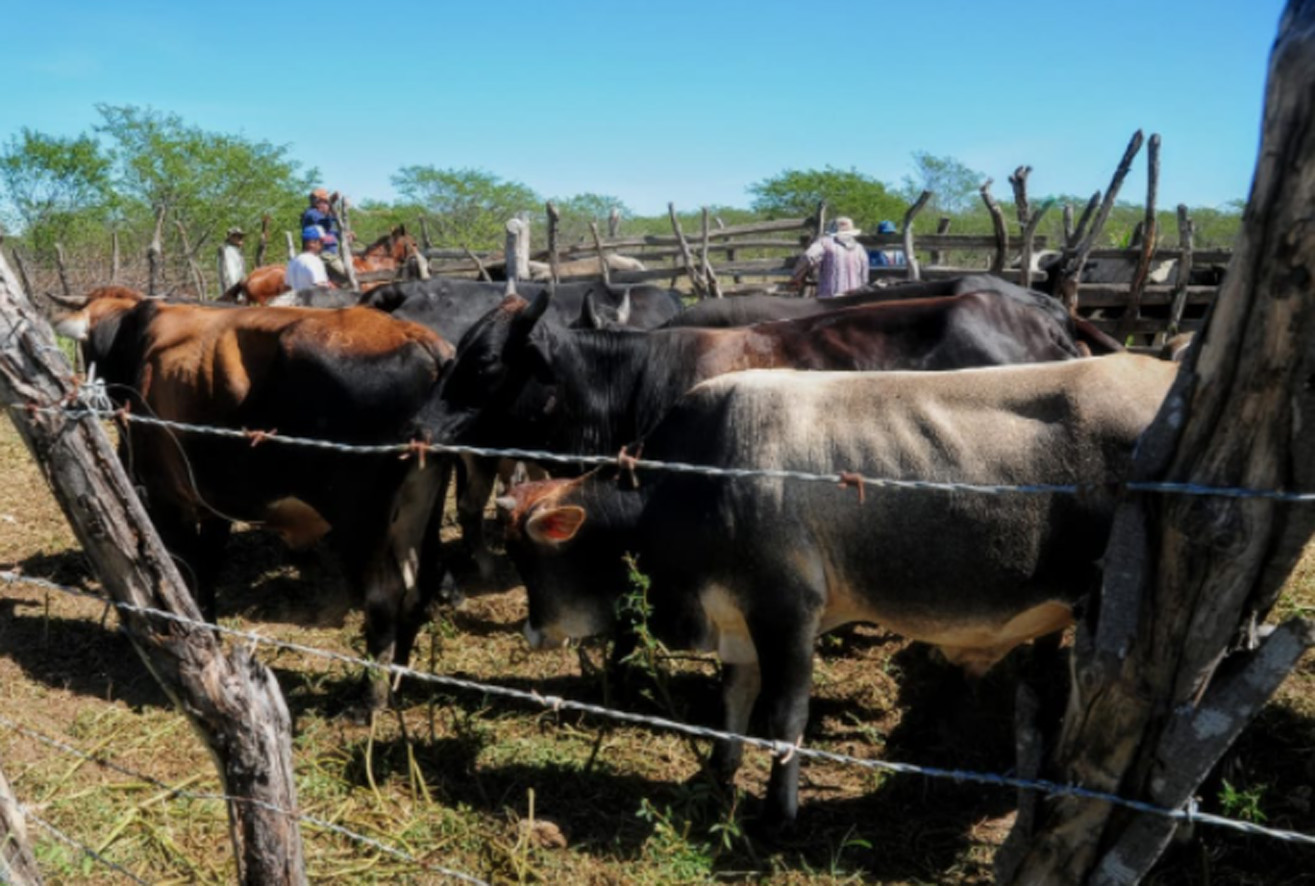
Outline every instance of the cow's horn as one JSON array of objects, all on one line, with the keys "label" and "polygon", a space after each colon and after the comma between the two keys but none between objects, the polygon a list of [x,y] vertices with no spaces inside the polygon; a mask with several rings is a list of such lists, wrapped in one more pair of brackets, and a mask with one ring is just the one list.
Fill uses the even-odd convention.
[{"label": "cow's horn", "polygon": [[582,301],[581,316],[581,320],[585,328],[595,329],[595,330],[604,328],[604,322],[601,316],[599,315],[592,291],[585,293]]},{"label": "cow's horn", "polygon": [[78,311],[86,307],[89,301],[86,297],[64,296],[57,295],[48,291],[44,291],[43,294],[45,298],[66,310],[73,311]]},{"label": "cow's horn", "polygon": [[517,499],[513,496],[508,495],[495,498],[495,504],[498,509],[509,513],[514,511],[517,505]]},{"label": "cow's horn", "polygon": [[617,310],[617,321],[619,325],[624,326],[628,324],[631,313],[631,292],[630,288],[626,288],[620,305]]}]

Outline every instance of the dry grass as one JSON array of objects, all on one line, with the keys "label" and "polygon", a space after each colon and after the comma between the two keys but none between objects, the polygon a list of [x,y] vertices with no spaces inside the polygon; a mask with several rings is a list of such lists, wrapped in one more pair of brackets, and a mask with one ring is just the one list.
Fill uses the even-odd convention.
[{"label": "dry grass", "polygon": [[[790,841],[771,850],[740,834],[741,814],[763,790],[769,760],[750,751],[733,800],[716,797],[698,776],[697,747],[683,738],[426,687],[405,687],[401,714],[380,716],[372,729],[341,718],[359,675],[319,660],[267,651],[294,714],[297,781],[304,811],[383,840],[429,862],[498,882],[613,884],[741,882],[780,884],[988,883],[992,853],[1009,829],[1014,797],[1007,791],[806,763],[800,829]],[[177,787],[217,792],[217,777],[202,747],[160,693],[101,604],[19,585],[0,594],[0,714]],[[867,626],[821,641],[809,743],[858,756],[1002,772],[1011,767],[1012,668],[1008,666],[971,691],[920,649]],[[231,853],[221,804],[172,797],[155,786],[101,769],[0,727],[0,758],[20,798],[64,829],[152,883],[217,883],[231,880]],[[330,649],[361,653],[360,620],[328,566],[310,557],[291,559],[258,534],[236,535],[219,594],[223,622]],[[493,589],[440,616],[418,642],[417,667],[589,701],[604,700],[602,682],[569,652],[528,655],[518,632],[524,597],[508,570]],[[1260,811],[1271,825],[1315,832],[1311,807],[1315,768],[1315,664],[1307,658],[1221,768],[1234,793],[1228,812]],[[0,421],[0,566],[75,584],[92,580],[58,509],[8,421]],[[1155,884],[1311,883],[1312,851],[1202,828],[1194,840],[1174,848],[1151,879]],[[317,883],[438,883],[445,879],[332,834],[304,828],[310,878]],[[715,725],[718,706],[709,662],[683,660],[669,664],[674,713],[636,694],[632,707]],[[122,878],[36,830],[37,850],[49,883],[119,883]],[[1308,557],[1293,578],[1283,611],[1315,608],[1315,558]],[[1221,811],[1218,776],[1208,784],[1206,809]]]}]

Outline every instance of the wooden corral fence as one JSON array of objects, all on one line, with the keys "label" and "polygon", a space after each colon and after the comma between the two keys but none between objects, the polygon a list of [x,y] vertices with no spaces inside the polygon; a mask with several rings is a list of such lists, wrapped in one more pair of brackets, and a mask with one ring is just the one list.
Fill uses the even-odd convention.
[{"label": "wooden corral fence", "polygon": [[[1127,248],[1095,248],[1110,212],[1144,137],[1140,131],[1133,135],[1105,193],[1096,191],[1075,223],[1074,206],[1063,206],[1063,242],[1055,243],[1035,231],[1052,204],[1030,205],[1026,183],[1031,167],[1019,166],[1009,178],[1018,220],[1012,232],[987,180],[978,190],[993,222],[993,234],[951,234],[951,218],[939,217],[934,233],[916,234],[915,222],[933,194],[926,191],[907,208],[896,233],[866,232],[857,238],[870,252],[901,253],[902,263],[869,268],[869,282],[876,285],[985,272],[1065,298],[1072,310],[1136,349],[1154,349],[1179,332],[1196,331],[1217,295],[1231,249],[1195,249],[1193,223],[1184,204],[1177,207],[1177,231],[1158,231],[1156,216],[1160,136],[1149,138],[1145,221],[1139,222]],[[525,218],[508,222],[517,232],[503,251],[477,254],[468,249],[425,249],[432,274],[506,277],[507,255],[514,255],[519,274],[566,280],[603,278],[622,283],[668,281],[673,287],[686,280],[690,291],[700,297],[717,297],[747,291],[759,292],[791,277],[802,250],[826,227],[828,205],[820,203],[812,216],[727,226],[704,210],[700,230],[687,235],[670,203],[671,235],[620,236],[613,217],[608,238],[600,237],[595,225],[593,240],[556,248],[557,212],[550,202],[547,207],[548,249],[529,256]],[[644,270],[618,269],[612,257],[621,254],[641,261]]]}]

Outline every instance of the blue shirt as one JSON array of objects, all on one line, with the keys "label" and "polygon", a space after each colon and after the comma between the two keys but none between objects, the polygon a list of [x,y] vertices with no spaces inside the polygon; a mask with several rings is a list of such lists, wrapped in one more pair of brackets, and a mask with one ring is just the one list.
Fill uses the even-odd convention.
[{"label": "blue shirt", "polygon": [[336,241],[332,246],[326,244],[323,251],[335,255],[342,240],[341,228],[337,217],[332,213],[324,213],[312,206],[303,212],[301,219],[301,227],[303,228],[313,225],[319,225],[325,232],[333,235]]}]

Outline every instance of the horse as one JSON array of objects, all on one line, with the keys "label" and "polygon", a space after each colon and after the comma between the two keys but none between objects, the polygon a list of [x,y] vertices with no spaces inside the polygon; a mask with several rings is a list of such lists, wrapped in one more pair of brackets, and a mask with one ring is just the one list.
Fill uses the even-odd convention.
[{"label": "horse", "polygon": [[[381,271],[393,271],[406,266],[410,256],[420,254],[415,239],[406,233],[405,226],[399,225],[372,243],[359,255],[352,255],[353,268],[359,274]],[[219,297],[219,301],[247,304],[266,305],[275,297],[290,290],[284,279],[285,264],[259,266]],[[385,281],[375,281],[361,285],[361,292],[367,291]],[[422,277],[427,269],[421,258]]]}]

